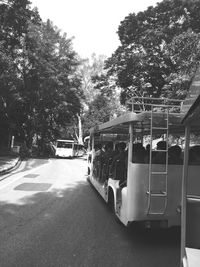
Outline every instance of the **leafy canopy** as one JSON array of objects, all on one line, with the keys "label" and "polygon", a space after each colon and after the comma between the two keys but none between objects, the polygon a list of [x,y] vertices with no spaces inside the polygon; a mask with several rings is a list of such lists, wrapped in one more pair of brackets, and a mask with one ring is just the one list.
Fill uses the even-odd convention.
[{"label": "leafy canopy", "polygon": [[69,124],[81,110],[81,99],[83,95],[80,83],[80,79],[76,74],[80,62],[76,53],[73,49],[72,40],[68,38],[66,34],[61,34],[60,30],[50,21],[43,22],[40,17],[37,9],[31,10],[29,0],[9,0],[7,1],[0,1],[0,107],[2,114],[0,123],[6,131],[12,133],[21,140],[25,140],[28,145],[30,145],[35,135],[43,139],[46,138],[51,139],[59,134],[59,128]]},{"label": "leafy canopy", "polygon": [[106,65],[109,75],[116,75],[117,79],[115,83],[122,88],[121,101],[123,104],[129,98],[133,96],[163,97],[176,98],[184,98],[199,61],[199,44],[200,22],[200,2],[197,0],[164,0],[153,7],[149,7],[146,11],[142,12],[129,14],[120,24],[118,29],[118,33],[121,44],[112,56],[107,60]]}]

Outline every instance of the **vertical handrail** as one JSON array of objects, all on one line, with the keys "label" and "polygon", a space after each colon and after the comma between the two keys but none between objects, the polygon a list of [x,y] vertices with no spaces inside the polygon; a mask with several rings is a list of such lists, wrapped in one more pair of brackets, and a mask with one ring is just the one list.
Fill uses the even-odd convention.
[{"label": "vertical handrail", "polygon": [[167,149],[166,154],[166,179],[165,183],[166,181],[165,188],[166,192],[165,207],[164,212],[165,212],[167,207],[168,197],[167,198],[168,194],[168,157],[169,141],[169,108],[167,108],[167,123],[166,127],[167,125],[166,129],[167,127],[166,146],[166,151]]},{"label": "vertical handrail", "polygon": [[188,166],[188,155],[190,139],[190,126],[187,126],[185,130],[185,139],[184,158],[183,166],[182,181],[182,189],[181,208],[181,263],[182,265],[182,261],[185,255],[186,237],[186,213],[187,195],[187,184]]},{"label": "vertical handrail", "polygon": [[151,203],[151,184],[152,168],[152,143],[153,127],[153,106],[151,106],[151,118],[150,133],[150,151],[149,166],[149,172],[148,187],[149,196],[148,199],[148,209],[147,211],[149,215]]}]

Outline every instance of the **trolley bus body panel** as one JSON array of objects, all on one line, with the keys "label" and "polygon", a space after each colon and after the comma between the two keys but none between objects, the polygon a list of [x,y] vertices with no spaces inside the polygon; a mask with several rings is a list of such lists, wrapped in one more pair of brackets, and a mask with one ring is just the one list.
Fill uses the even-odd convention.
[{"label": "trolley bus body panel", "polygon": [[[121,195],[121,204],[118,208],[117,199],[117,191],[119,188],[119,181],[108,178],[108,185],[100,184],[90,173],[90,180],[93,185],[105,201],[108,202],[108,191],[111,190],[113,191],[115,206],[116,215],[125,226],[132,222],[146,222],[155,221],[160,222],[160,226],[164,225],[166,227],[176,226],[180,226],[180,216],[181,194],[182,170],[182,165],[169,165],[168,184],[168,194],[166,211],[163,215],[159,214],[148,214],[148,182],[149,164],[138,164],[129,162],[129,174],[127,178],[127,187],[122,188]],[[198,193],[200,185],[199,172],[200,174],[200,166],[189,166],[189,175],[191,178],[188,182],[188,194],[194,196]],[[163,187],[161,179],[158,184],[155,180],[155,190],[159,190]],[[158,170],[162,170],[165,166],[158,164],[153,165],[154,169]],[[159,210],[159,204],[160,204],[157,200],[155,204]],[[167,224],[161,224],[165,222]]]},{"label": "trolley bus body panel", "polygon": [[[168,190],[167,205],[165,213],[162,215],[148,215],[147,208],[148,210],[148,182],[149,164],[143,164],[129,163],[129,168],[130,170],[128,180],[127,179],[128,188],[127,192],[128,198],[127,197],[128,204],[127,217],[129,221],[155,220],[159,220],[159,219],[168,221],[168,226],[180,225],[180,216],[181,194],[182,172],[182,165],[168,165]],[[200,170],[200,166],[190,166],[188,171],[190,178],[188,182],[188,195],[194,195],[199,194],[200,182],[199,176]],[[155,176],[155,183],[153,186],[155,191],[160,190],[165,186],[162,183],[162,179],[158,179]],[[154,170],[161,171],[165,166],[158,164],[154,164],[153,167]],[[159,204],[162,204],[157,202],[156,200],[155,205],[158,205],[155,209],[159,209]]]},{"label": "trolley bus body panel", "polygon": [[[168,175],[168,187],[167,204],[165,212],[161,215],[160,212],[163,208],[164,203],[161,202],[165,200],[163,198],[155,199],[151,206],[159,214],[148,214],[148,184],[149,164],[140,164],[130,163],[129,168],[131,169],[130,174],[131,175],[128,179],[128,216],[129,221],[152,221],[150,220],[167,221],[168,227],[175,225],[180,225],[180,213],[181,191],[181,184],[182,166],[177,165],[169,166]],[[164,183],[162,179],[156,177],[153,186],[156,192],[164,190]],[[160,165],[154,165],[153,167],[158,170],[162,170],[164,166]]]}]

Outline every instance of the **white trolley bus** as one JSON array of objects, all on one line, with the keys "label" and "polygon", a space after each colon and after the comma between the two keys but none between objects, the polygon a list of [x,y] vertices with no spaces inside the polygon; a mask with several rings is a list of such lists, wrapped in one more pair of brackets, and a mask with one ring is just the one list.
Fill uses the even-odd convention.
[{"label": "white trolley bus", "polygon": [[[184,127],[181,123],[183,116],[181,113],[176,113],[173,111],[179,109],[177,101],[163,99],[158,102],[158,99],[150,99],[144,98],[142,101],[142,106],[146,105],[146,111],[139,111],[140,104],[134,99],[130,100],[128,104],[132,107],[131,111],[113,120],[100,125],[91,129],[90,134],[90,143],[91,157],[89,165],[89,180],[103,198],[112,208],[114,212],[121,222],[126,226],[133,222],[142,222],[144,226],[149,228],[154,226],[163,227],[179,226],[181,223],[181,202],[182,162],[169,162],[170,149],[169,138],[171,134],[184,135]],[[126,143],[127,150],[122,159],[116,161],[113,165],[112,158],[105,158],[106,152],[102,152],[102,157],[97,156],[95,149],[99,144],[104,145],[112,141],[114,148],[121,142]],[[165,147],[158,147],[156,151],[153,148],[153,140],[162,137]],[[140,153],[136,148],[138,147],[143,148],[143,157],[146,160],[137,159]],[[195,168],[193,175],[194,177],[193,182],[199,179],[198,174],[200,167],[198,172]],[[144,150],[144,144],[149,142],[148,149]],[[154,161],[157,156],[158,162]]]}]

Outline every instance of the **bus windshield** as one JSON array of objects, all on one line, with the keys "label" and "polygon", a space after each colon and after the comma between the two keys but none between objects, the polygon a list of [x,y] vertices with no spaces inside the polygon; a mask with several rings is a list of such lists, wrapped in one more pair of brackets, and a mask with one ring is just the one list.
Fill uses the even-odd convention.
[{"label": "bus windshield", "polygon": [[57,148],[72,148],[72,143],[68,143],[63,141],[59,141],[58,143],[57,141]]}]

